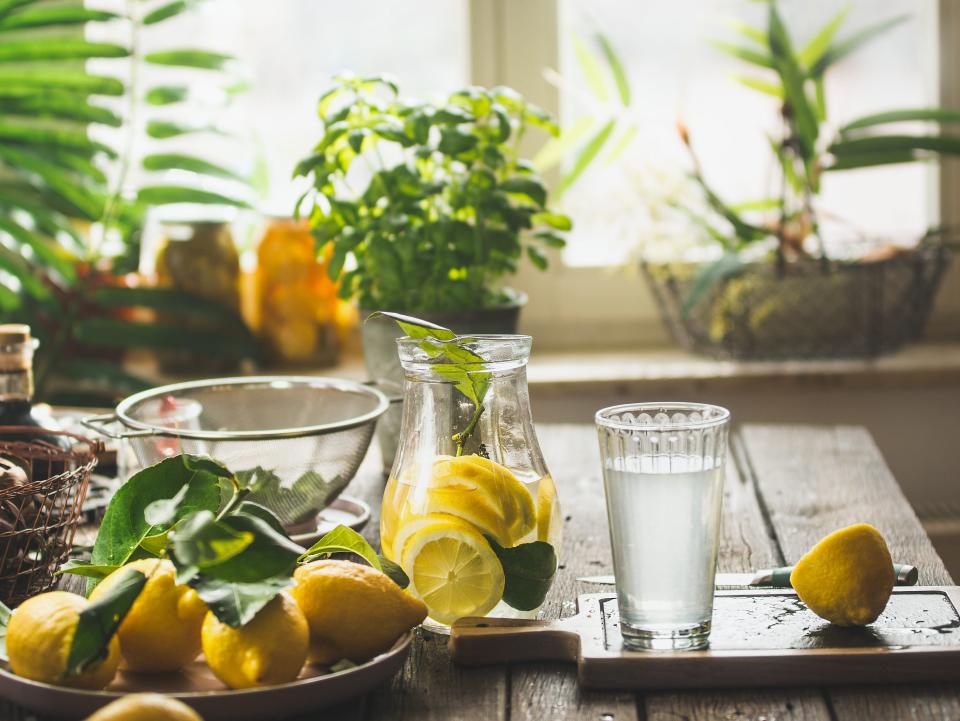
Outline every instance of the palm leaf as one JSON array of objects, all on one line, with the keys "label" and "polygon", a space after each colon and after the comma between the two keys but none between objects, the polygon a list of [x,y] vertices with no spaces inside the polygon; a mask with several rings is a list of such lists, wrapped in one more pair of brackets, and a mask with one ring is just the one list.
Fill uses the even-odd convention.
[{"label": "palm leaf", "polygon": [[618,54],[607,36],[602,33],[597,33],[595,36],[609,68],[619,95],[620,100],[623,106],[629,106],[631,101],[631,94],[629,82],[622,62]]},{"label": "palm leaf", "polygon": [[193,133],[207,132],[220,133],[219,130],[211,126],[198,126],[186,125],[170,121],[160,120],[150,120],[147,124],[146,131],[149,136],[156,139],[167,139]]},{"label": "palm leaf", "polygon": [[828,151],[838,158],[847,155],[856,155],[864,153],[896,151],[928,151],[937,153],[953,155],[960,154],[960,137],[954,136],[928,135],[917,136],[907,135],[891,135],[865,137],[841,140],[830,145]]},{"label": "palm leaf", "polygon": [[873,38],[893,28],[909,19],[909,15],[900,15],[878,23],[863,29],[851,36],[829,47],[819,59],[809,69],[810,77],[822,76],[828,67],[842,59]]},{"label": "palm leaf", "polygon": [[75,336],[79,341],[103,347],[120,348],[149,348],[159,350],[182,350],[219,357],[240,358],[255,358],[258,353],[257,345],[249,338],[226,337],[210,328],[201,329],[187,326],[182,323],[155,322],[149,323],[140,323],[112,318],[92,317],[79,320],[74,327]]},{"label": "palm leaf", "polygon": [[921,159],[915,151],[907,149],[908,150],[892,150],[844,154],[836,158],[832,164],[828,165],[823,169],[830,171],[838,171],[914,162]]},{"label": "palm leaf", "polygon": [[729,28],[763,48],[769,49],[767,35],[762,29],[754,27],[734,18],[727,18],[724,22]]},{"label": "palm leaf", "polygon": [[849,14],[851,7],[848,5],[839,11],[808,43],[798,54],[798,59],[802,67],[809,69],[819,61],[827,51],[836,34]]},{"label": "palm leaf", "polygon": [[81,93],[114,96],[123,96],[125,89],[124,83],[113,77],[92,75],[82,70],[62,68],[16,68],[0,67],[0,91],[26,89],[36,92],[46,92],[52,89],[63,89]]},{"label": "palm leaf", "polygon": [[781,83],[770,81],[752,76],[737,75],[733,79],[741,84],[749,88],[782,100],[784,97],[784,91]]},{"label": "palm leaf", "polygon": [[46,187],[70,206],[78,213],[89,220],[98,220],[103,212],[104,200],[102,194],[94,192],[79,184],[73,176],[57,164],[49,161],[34,153],[11,146],[0,144],[0,160],[4,161],[14,170],[30,179],[35,175]]},{"label": "palm leaf", "polygon": [[185,86],[157,86],[148,90],[145,96],[146,103],[159,106],[181,102],[189,96],[189,88]]},{"label": "palm leaf", "polygon": [[233,332],[245,337],[250,335],[245,325],[237,313],[229,307],[217,302],[176,289],[168,288],[131,288],[116,286],[104,286],[96,290],[93,295],[94,300],[103,307],[119,309],[133,307],[142,307],[163,313],[176,314],[207,319],[225,327]]},{"label": "palm leaf", "polygon": [[127,57],[130,53],[127,48],[112,43],[98,43],[67,36],[68,37],[40,37],[22,40],[8,40],[0,44],[0,62],[29,62],[41,60],[53,60]]},{"label": "palm leaf", "polygon": [[774,69],[774,64],[773,58],[768,53],[732,43],[716,40],[709,41],[713,47],[730,56],[763,68]]},{"label": "palm leaf", "polygon": [[889,111],[868,115],[848,123],[840,128],[840,134],[845,135],[852,131],[884,124],[903,122],[926,121],[944,124],[960,123],[960,111],[947,109],[933,108],[923,108],[921,109],[908,109]]},{"label": "palm leaf", "polygon": [[0,232],[5,232],[17,242],[30,248],[38,257],[68,280],[72,280],[75,276],[75,270],[72,256],[67,252],[53,239],[41,236],[25,228],[8,217],[0,216]]},{"label": "palm leaf", "polygon": [[188,67],[201,69],[220,70],[229,62],[233,60],[233,56],[221,53],[192,49],[185,49],[181,50],[171,50],[149,53],[143,57],[146,62],[157,65]]},{"label": "palm leaf", "polygon": [[143,158],[142,165],[145,169],[153,171],[180,170],[245,182],[245,178],[231,170],[211,162],[188,155],[177,153],[164,153],[162,154],[152,154]]},{"label": "palm leaf", "polygon": [[0,0],[0,19],[20,7],[30,4],[37,0]]},{"label": "palm leaf", "polygon": [[143,17],[142,22],[145,25],[152,25],[177,15],[188,9],[190,5],[186,0],[176,0],[161,6],[148,13]]},{"label": "palm leaf", "polygon": [[19,254],[0,244],[0,269],[7,272],[18,280],[29,295],[42,302],[52,299],[52,291],[43,281],[28,261]]},{"label": "palm leaf", "polygon": [[793,51],[792,42],[778,10],[776,2],[770,2],[768,38],[772,55],[784,89],[784,101],[790,106],[789,121],[796,131],[803,157],[807,160],[813,159],[819,129],[818,124],[806,93],[805,84],[806,77],[799,65]]},{"label": "palm leaf", "polygon": [[28,122],[17,122],[13,119],[0,117],[0,141],[5,140],[23,144],[38,145],[43,145],[89,151],[93,153],[102,153],[108,157],[114,158],[118,155],[111,147],[90,139],[85,127],[78,129],[63,127],[44,126]]},{"label": "palm leaf", "polygon": [[611,119],[585,144],[576,157],[573,167],[562,179],[557,189],[557,197],[561,196],[567,189],[573,185],[600,152],[610,137],[616,125],[616,121]]},{"label": "palm leaf", "polygon": [[580,37],[575,34],[572,39],[575,56],[583,72],[589,88],[597,99],[604,103],[608,98],[609,94],[602,70],[594,55]]},{"label": "palm leaf", "polygon": [[102,106],[91,104],[86,95],[55,91],[38,94],[35,89],[21,89],[12,91],[0,90],[0,102],[5,113],[13,115],[27,115],[33,118],[52,118],[87,123],[96,123],[120,128],[122,122],[121,117],[111,110]]},{"label": "palm leaf", "polygon": [[103,22],[121,17],[114,13],[101,10],[95,10],[79,6],[67,5],[69,6],[40,6],[29,8],[3,16],[0,20],[0,31],[6,31],[30,28],[44,28],[59,25],[69,25],[84,24],[88,22]]},{"label": "palm leaf", "polygon": [[251,207],[246,201],[226,196],[220,193],[187,187],[170,185],[146,186],[139,190],[137,197],[139,202],[149,205],[159,205],[181,203],[210,204],[219,204],[247,208]]}]

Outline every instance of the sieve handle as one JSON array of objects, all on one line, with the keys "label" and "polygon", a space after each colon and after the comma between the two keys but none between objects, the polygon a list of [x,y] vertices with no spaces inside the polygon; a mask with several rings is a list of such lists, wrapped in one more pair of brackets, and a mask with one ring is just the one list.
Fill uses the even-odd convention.
[{"label": "sieve handle", "polygon": [[151,430],[130,430],[117,432],[108,426],[120,422],[116,413],[110,413],[101,415],[92,416],[81,419],[81,424],[86,427],[103,436],[118,440],[155,435]]}]

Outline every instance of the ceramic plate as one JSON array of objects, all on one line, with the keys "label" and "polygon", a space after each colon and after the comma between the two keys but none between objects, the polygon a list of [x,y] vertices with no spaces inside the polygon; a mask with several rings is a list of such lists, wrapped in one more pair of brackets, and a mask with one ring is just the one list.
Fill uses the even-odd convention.
[{"label": "ceramic plate", "polygon": [[396,673],[401,667],[408,653],[413,633],[408,631],[387,651],[364,664],[334,673],[325,673],[322,668],[307,666],[297,680],[286,684],[256,689],[230,690],[214,677],[204,662],[198,660],[179,673],[150,675],[119,672],[112,683],[103,691],[76,690],[28,680],[12,674],[5,662],[0,665],[0,695],[35,712],[65,719],[82,719],[111,701],[128,693],[150,691],[168,694],[189,704],[207,721],[259,721],[295,715],[332,705],[370,690]]}]

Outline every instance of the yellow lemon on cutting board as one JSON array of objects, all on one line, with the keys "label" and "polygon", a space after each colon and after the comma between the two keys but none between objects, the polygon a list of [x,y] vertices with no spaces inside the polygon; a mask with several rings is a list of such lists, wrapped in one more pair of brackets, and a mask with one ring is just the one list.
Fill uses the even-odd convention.
[{"label": "yellow lemon on cutting board", "polygon": [[300,566],[294,573],[296,584],[290,592],[305,615],[310,631],[310,662],[328,665],[343,659],[361,663],[390,648],[400,635],[422,622],[428,612],[425,604],[399,587],[384,574],[368,566],[341,560],[319,560]]},{"label": "yellow lemon on cutting board", "polygon": [[156,693],[133,693],[113,701],[89,716],[85,721],[203,721],[202,717],[192,708],[177,699]]},{"label": "yellow lemon on cutting board", "polygon": [[400,564],[411,580],[410,591],[426,603],[431,618],[443,624],[451,624],[461,617],[487,615],[503,597],[505,579],[502,566],[487,540],[472,526],[458,518],[438,513],[414,531],[406,541],[402,550]]},{"label": "yellow lemon on cutting board", "polygon": [[[429,513],[444,513],[456,516],[473,525],[482,533],[492,536],[504,547],[514,546],[537,528],[537,513],[533,497],[525,485],[505,466],[477,455],[458,457],[439,456],[434,462],[428,490],[425,511]],[[402,549],[394,548],[395,553],[402,554]]]},{"label": "yellow lemon on cutting board", "polygon": [[80,612],[91,603],[80,595],[61,591],[53,591],[32,597],[13,610],[7,628],[7,654],[12,671],[19,676],[37,681],[83,689],[102,689],[113,679],[120,661],[119,644],[115,635],[110,641],[107,658],[80,674],[63,679]]},{"label": "yellow lemon on cutting board", "polygon": [[267,604],[245,625],[235,628],[219,620],[212,612],[208,612],[202,626],[202,648],[208,664],[214,675],[230,688],[237,689],[286,683],[297,678],[307,658],[309,635],[309,629],[303,613],[290,595],[281,593]]},{"label": "yellow lemon on cutting board", "polygon": [[817,615],[835,624],[846,626],[861,626],[874,622],[885,608],[895,583],[895,576],[892,559],[884,539],[877,529],[868,524],[861,523],[838,530],[825,537],[801,558],[792,571],[790,581],[802,601]]},{"label": "yellow lemon on cutting board", "polygon": [[148,580],[118,629],[121,655],[121,668],[139,672],[168,672],[178,670],[195,659],[200,651],[200,632],[207,608],[195,590],[186,585],[176,585],[176,570],[171,560],[145,559],[129,563],[112,573],[100,582],[90,595],[90,600],[94,601],[112,589],[124,568],[142,572]]}]

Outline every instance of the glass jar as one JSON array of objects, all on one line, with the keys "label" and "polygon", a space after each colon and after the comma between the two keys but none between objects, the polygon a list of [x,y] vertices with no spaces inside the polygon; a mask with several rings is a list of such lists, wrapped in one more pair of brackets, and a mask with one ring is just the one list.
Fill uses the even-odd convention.
[{"label": "glass jar", "polygon": [[300,365],[307,363],[317,366],[333,365],[338,361],[339,345],[336,326],[338,303],[336,284],[328,276],[325,256],[317,257],[314,238],[307,222],[275,217],[268,226],[258,248],[257,271],[257,287],[259,332],[267,346],[270,356],[276,363]]},{"label": "glass jar", "polygon": [[561,517],[555,484],[545,465],[533,426],[526,377],[531,337],[515,335],[482,335],[448,341],[456,349],[465,349],[483,362],[455,362],[465,354],[437,352],[441,342],[407,338],[397,340],[404,377],[404,400],[399,449],[384,494],[381,515],[381,539],[384,556],[400,565],[410,578],[409,590],[429,606],[428,628],[441,631],[463,616],[534,617],[555,574],[561,531]]}]

